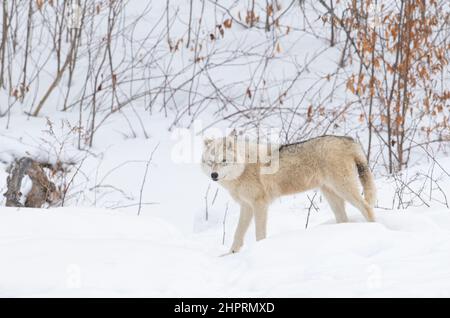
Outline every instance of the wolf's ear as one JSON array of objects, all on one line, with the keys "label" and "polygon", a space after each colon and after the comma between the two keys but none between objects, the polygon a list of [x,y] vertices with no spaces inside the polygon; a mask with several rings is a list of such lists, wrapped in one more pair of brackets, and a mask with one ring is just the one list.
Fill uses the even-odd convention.
[{"label": "wolf's ear", "polygon": [[237,137],[238,135],[237,130],[235,129],[233,129],[229,135],[229,137]]},{"label": "wolf's ear", "polygon": [[205,138],[204,141],[204,146],[207,147],[211,145],[213,141],[213,139],[209,138]]}]

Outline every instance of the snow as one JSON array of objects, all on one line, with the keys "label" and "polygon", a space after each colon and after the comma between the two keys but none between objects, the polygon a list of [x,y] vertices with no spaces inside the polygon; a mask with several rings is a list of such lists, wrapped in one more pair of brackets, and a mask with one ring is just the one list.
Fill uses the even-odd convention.
[{"label": "snow", "polygon": [[250,243],[240,254],[222,257],[218,230],[205,233],[185,234],[167,221],[151,216],[136,217],[106,210],[63,208],[64,209],[30,211],[2,208],[0,220],[0,252],[3,260],[0,264],[0,296],[7,297],[269,297],[448,297],[450,293],[450,219],[448,210],[440,209],[426,211],[414,210],[407,213],[399,211],[377,212],[379,223],[364,223],[360,217],[353,216],[348,224],[335,225],[329,212],[313,216],[314,225],[304,231],[299,217],[292,230],[282,231],[273,228],[274,223],[283,223],[285,228],[293,218],[283,218],[283,212],[272,211],[271,216],[279,222],[270,222],[271,236],[261,243]]}]

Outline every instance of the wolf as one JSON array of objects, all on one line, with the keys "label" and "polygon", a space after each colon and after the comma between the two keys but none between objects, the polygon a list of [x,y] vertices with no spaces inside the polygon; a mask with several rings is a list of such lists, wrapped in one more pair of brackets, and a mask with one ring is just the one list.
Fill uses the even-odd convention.
[{"label": "wolf", "polygon": [[[218,183],[227,190],[231,196],[240,206],[240,213],[239,222],[234,236],[234,240],[229,253],[238,253],[243,246],[245,234],[254,216],[255,219],[256,241],[266,239],[268,208],[273,201],[282,196],[291,195],[315,189],[320,189],[334,213],[337,223],[349,222],[345,209],[345,201],[358,208],[368,222],[374,222],[375,218],[373,209],[376,198],[376,189],[372,172],[370,171],[366,157],[360,145],[353,138],[342,136],[323,136],[293,144],[270,147],[265,156],[259,156],[258,143],[239,142],[236,132],[226,137],[214,139],[205,139],[202,160],[202,169],[213,181]],[[269,164],[277,160],[276,168],[263,173]],[[361,194],[360,183],[364,192],[364,198]]]}]

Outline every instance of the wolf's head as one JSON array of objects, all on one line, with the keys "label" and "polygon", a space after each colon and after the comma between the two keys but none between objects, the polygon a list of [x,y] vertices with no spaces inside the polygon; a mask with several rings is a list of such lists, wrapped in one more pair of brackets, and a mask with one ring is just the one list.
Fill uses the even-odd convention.
[{"label": "wolf's head", "polygon": [[239,146],[239,143],[236,135],[233,132],[230,136],[216,139],[206,139],[204,142],[204,149],[202,159],[202,169],[213,181],[232,180],[236,179],[241,176],[245,169],[245,158],[244,151],[246,150]]}]

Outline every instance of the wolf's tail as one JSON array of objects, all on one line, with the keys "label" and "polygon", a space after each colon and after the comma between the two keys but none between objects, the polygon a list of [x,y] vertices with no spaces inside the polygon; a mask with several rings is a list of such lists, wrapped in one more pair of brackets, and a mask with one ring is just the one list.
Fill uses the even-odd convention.
[{"label": "wolf's tail", "polygon": [[358,150],[355,159],[356,166],[358,171],[359,178],[362,184],[364,192],[364,197],[368,204],[372,207],[375,205],[376,197],[376,188],[373,175],[369,168],[367,160],[365,155],[358,144]]}]

